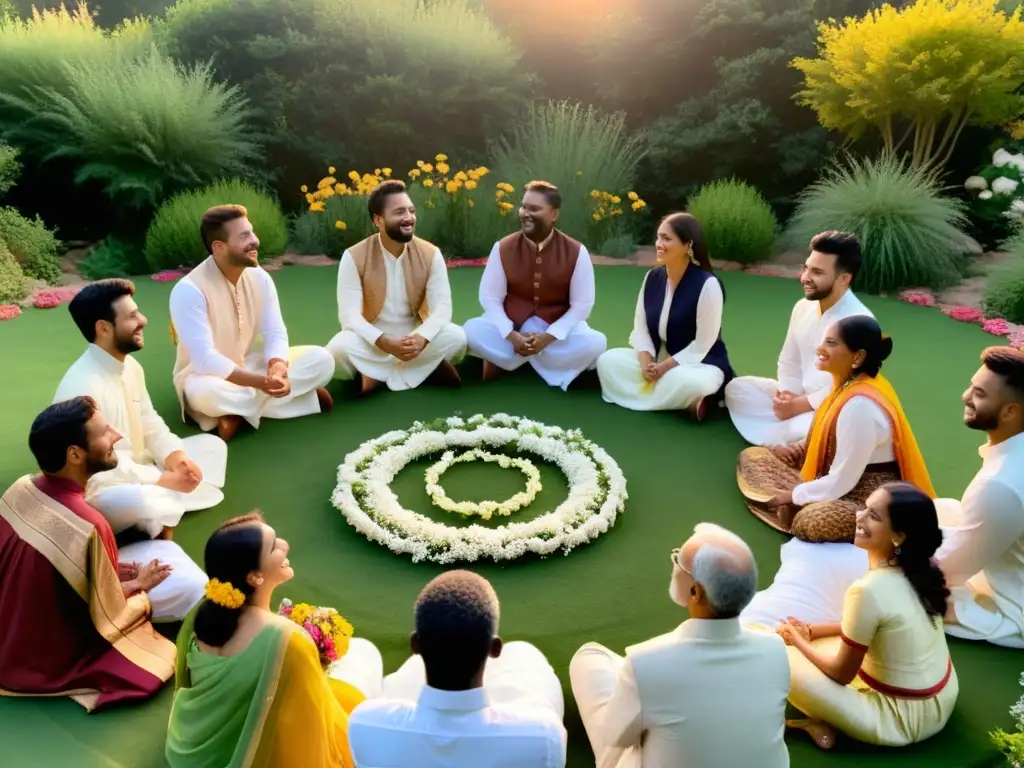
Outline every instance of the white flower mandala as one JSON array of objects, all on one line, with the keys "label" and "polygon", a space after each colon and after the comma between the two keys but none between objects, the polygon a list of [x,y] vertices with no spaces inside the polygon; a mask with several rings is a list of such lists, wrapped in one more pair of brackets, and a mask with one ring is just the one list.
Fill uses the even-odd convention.
[{"label": "white flower mandala", "polygon": [[[508,516],[533,502],[541,489],[540,474],[535,465],[528,459],[514,458],[477,449],[473,449],[457,456],[451,451],[445,452],[441,459],[429,468],[425,474],[427,492],[434,504],[443,510],[466,516],[478,516],[488,521],[493,515]],[[504,468],[517,467],[527,478],[526,490],[516,494],[504,502],[498,502],[489,500],[480,502],[456,502],[451,499],[440,484],[440,477],[454,464],[474,461],[480,460],[490,463],[495,463]]]},{"label": "white flower mandala", "polygon": [[[408,430],[394,430],[367,442],[346,456],[339,469],[332,502],[358,532],[398,553],[411,554],[414,562],[429,561],[445,564],[489,558],[497,561],[514,559],[530,552],[544,556],[559,551],[566,553],[606,532],[624,509],[627,498],[625,477],[617,463],[599,446],[583,437],[579,430],[566,430],[506,414],[478,415],[465,419],[455,416],[425,424],[416,421]],[[503,449],[505,453],[531,453],[558,466],[568,479],[568,497],[554,510],[530,520],[492,528],[476,524],[463,527],[447,526],[403,507],[389,484],[408,463],[425,456],[444,452],[461,447],[470,452],[484,448]],[[506,455],[509,462],[523,459]]]}]

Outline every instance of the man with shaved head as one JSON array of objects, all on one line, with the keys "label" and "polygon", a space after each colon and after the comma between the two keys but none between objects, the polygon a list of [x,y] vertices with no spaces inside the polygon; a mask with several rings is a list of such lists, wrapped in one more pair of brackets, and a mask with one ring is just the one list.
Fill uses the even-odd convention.
[{"label": "man with shaved head", "polygon": [[643,766],[685,766],[689,768],[756,765],[762,768],[781,768],[789,765],[789,754],[783,739],[785,707],[791,683],[786,648],[771,633],[741,626],[738,617],[757,590],[757,567],[751,550],[738,536],[716,525],[702,522],[682,547],[671,551],[672,571],[669,593],[674,604],[687,608],[690,617],[673,631],[627,648],[625,658],[594,642],[583,645],[570,664],[571,686],[599,768],[639,768]]},{"label": "man with shaved head", "polygon": [[498,634],[499,601],[489,581],[471,572],[456,569],[436,577],[422,590],[415,604],[415,630],[410,638],[413,655],[398,671],[384,679],[382,697],[362,702],[349,719],[349,740],[355,765],[361,768],[458,768],[563,768],[566,758],[566,734],[562,721],[565,709],[559,680],[541,652],[529,643],[518,641],[504,644]]}]

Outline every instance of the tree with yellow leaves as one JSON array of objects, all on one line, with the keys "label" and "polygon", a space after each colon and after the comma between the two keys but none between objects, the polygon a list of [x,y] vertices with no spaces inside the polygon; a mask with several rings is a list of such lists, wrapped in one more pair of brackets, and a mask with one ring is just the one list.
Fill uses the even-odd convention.
[{"label": "tree with yellow leaves", "polygon": [[944,166],[965,126],[1005,127],[1018,132],[1024,125],[1024,97],[1017,92],[1024,83],[1024,25],[1019,8],[1008,14],[1000,10],[999,0],[919,0],[899,10],[887,4],[859,19],[832,20],[819,24],[818,59],[795,58],[790,64],[804,74],[804,88],[796,96],[798,102],[815,110],[823,127],[840,131],[854,141],[873,129],[879,131],[886,151],[899,151],[912,139],[912,166]]}]

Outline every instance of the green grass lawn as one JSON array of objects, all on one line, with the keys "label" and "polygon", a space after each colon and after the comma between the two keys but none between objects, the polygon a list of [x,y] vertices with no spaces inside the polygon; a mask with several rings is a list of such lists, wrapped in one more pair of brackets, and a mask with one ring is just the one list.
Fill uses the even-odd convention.
[{"label": "green grass lawn", "polygon": [[[617,650],[675,627],[686,615],[668,599],[669,551],[688,537],[697,521],[715,521],[741,534],[757,553],[761,586],[771,583],[784,537],[755,520],[745,508],[735,487],[735,460],[744,445],[726,416],[698,426],[673,413],[635,413],[604,403],[597,391],[560,392],[527,373],[481,384],[478,363],[465,365],[463,389],[390,392],[359,402],[339,396],[334,413],[285,422],[265,421],[259,432],[244,431],[231,443],[225,501],[219,508],[187,515],[175,538],[200,563],[206,538],[222,520],[258,507],[289,544],[297,577],[277,596],[335,606],[384,654],[386,671],[393,671],[407,654],[413,601],[420,588],[443,568],[413,563],[361,538],[329,503],[337,468],[346,453],[379,433],[443,415],[506,412],[565,427],[578,427],[616,458],[628,478],[628,508],[610,532],[570,555],[503,564],[478,564],[473,568],[492,581],[502,601],[502,636],[537,643],[558,671],[565,687],[570,766],[594,765],[568,684],[567,667],[573,653],[584,641],[597,640]],[[900,392],[940,495],[959,497],[980,464],[976,449],[984,437],[962,426],[960,398],[985,346],[999,341],[974,327],[953,322],[936,311],[869,296],[868,301],[896,345],[885,371]],[[151,703],[87,716],[76,704],[61,700],[0,699],[0,738],[3,766],[150,767],[163,765],[163,739],[172,695],[169,686]],[[930,765],[961,768],[1002,764],[986,735],[994,726],[1011,727],[1008,708],[1018,697],[1023,658],[1012,651],[950,640],[961,688],[958,707],[944,732],[925,743],[898,751],[874,749],[843,742],[831,754],[820,753],[803,734],[789,734],[794,766]],[[0,324],[0,348],[8,371],[0,414],[0,483],[35,470],[26,443],[31,420],[49,402],[63,373],[85,345],[63,307],[51,310],[28,309],[20,319]],[[725,338],[738,373],[772,375],[792,304],[800,296],[795,281],[728,273]],[[293,343],[325,344],[337,329],[334,269],[292,266],[275,275]],[[137,300],[150,319],[145,350],[139,353],[157,409],[182,434],[194,431],[181,423],[170,379],[174,353],[168,333],[167,286],[140,277]],[[610,346],[626,345],[643,270],[629,267],[597,268],[598,301],[590,323],[608,334]],[[493,480],[495,495],[522,487],[518,471],[502,478],[500,469],[459,467],[446,474],[446,487],[453,498],[481,498],[472,487]],[[457,322],[477,314],[478,268],[451,271]],[[406,471],[394,486],[409,506],[426,504],[421,482]],[[551,503],[558,476],[544,474],[549,487],[534,504]]]}]

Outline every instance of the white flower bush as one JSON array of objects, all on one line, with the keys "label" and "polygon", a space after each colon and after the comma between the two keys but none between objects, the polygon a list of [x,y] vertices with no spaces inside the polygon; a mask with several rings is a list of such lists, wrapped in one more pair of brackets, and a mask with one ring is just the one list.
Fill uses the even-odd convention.
[{"label": "white flower bush", "polygon": [[1015,154],[1001,147],[993,153],[991,164],[982,169],[979,174],[970,176],[964,183],[965,188],[977,203],[975,212],[983,218],[993,221],[999,219],[1013,227],[1024,223],[1024,186],[1020,185],[1024,177],[1024,152]]},{"label": "white flower bush", "polygon": [[[506,414],[478,415],[469,418],[451,417],[426,424],[417,421],[407,430],[394,430],[367,442],[346,456],[339,469],[332,503],[358,532],[397,553],[411,555],[414,562],[427,561],[448,564],[488,558],[496,561],[511,560],[529,553],[548,555],[561,551],[566,554],[610,529],[627,502],[626,480],[618,464],[599,446],[585,438],[579,430],[566,430]],[[443,453],[440,463],[455,463],[454,448],[489,451],[501,449],[508,453],[530,453],[554,464],[567,476],[569,495],[556,509],[529,521],[491,528],[475,524],[464,527],[447,526],[401,506],[389,483],[409,462],[433,454]],[[427,483],[436,485],[441,473],[431,474],[437,464],[427,472]]]}]

